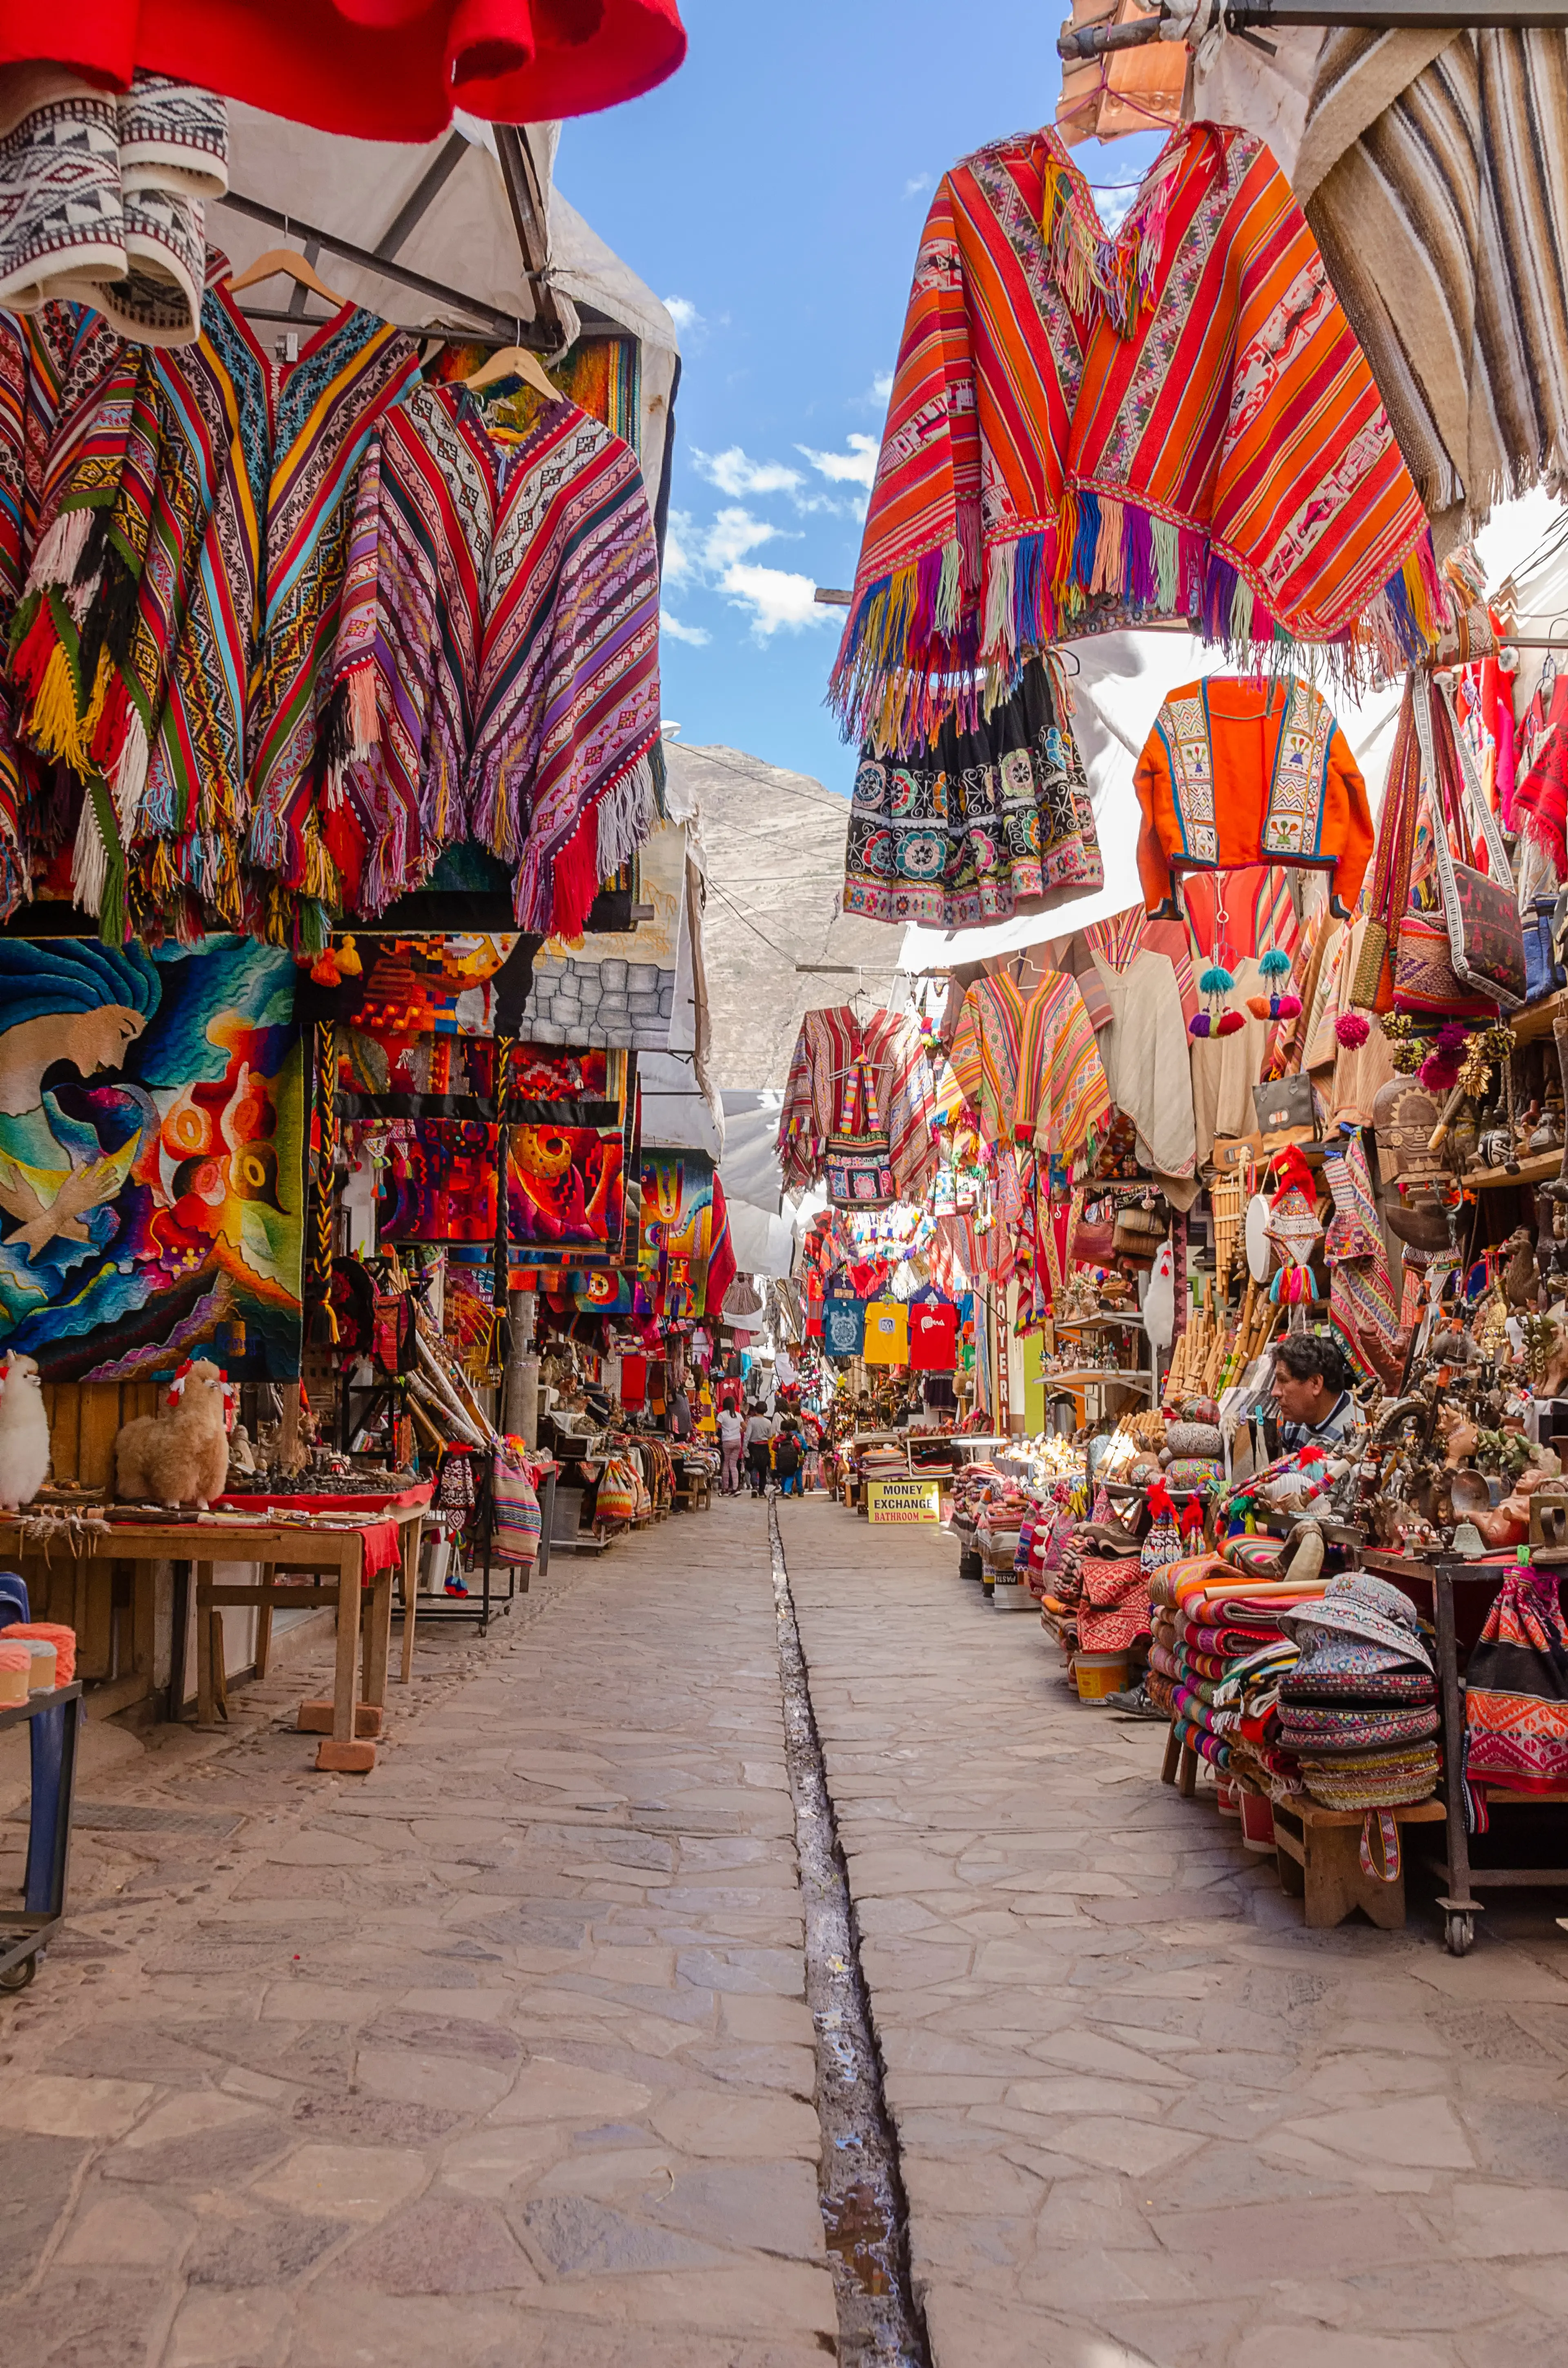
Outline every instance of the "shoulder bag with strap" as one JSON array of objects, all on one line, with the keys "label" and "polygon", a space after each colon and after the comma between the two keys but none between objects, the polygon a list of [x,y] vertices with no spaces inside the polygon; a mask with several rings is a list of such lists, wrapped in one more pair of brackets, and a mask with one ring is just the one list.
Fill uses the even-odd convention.
[{"label": "shoulder bag with strap", "polygon": [[[1432,793],[1436,856],[1453,969],[1462,987],[1513,1011],[1526,1001],[1527,983],[1523,934],[1511,870],[1501,830],[1480,785],[1468,739],[1456,722],[1451,688],[1444,681],[1429,698],[1416,697],[1416,721],[1425,773]],[[1486,872],[1454,856],[1445,815],[1464,850],[1474,851],[1471,825],[1477,825],[1489,860]]]}]

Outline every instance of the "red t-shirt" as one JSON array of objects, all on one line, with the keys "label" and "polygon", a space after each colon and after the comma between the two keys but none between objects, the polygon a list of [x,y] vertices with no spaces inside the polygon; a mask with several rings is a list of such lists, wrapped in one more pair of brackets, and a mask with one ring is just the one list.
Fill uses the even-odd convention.
[{"label": "red t-shirt", "polygon": [[957,1364],[957,1308],[954,1304],[920,1303],[909,1306],[909,1361],[913,1370],[952,1372]]}]

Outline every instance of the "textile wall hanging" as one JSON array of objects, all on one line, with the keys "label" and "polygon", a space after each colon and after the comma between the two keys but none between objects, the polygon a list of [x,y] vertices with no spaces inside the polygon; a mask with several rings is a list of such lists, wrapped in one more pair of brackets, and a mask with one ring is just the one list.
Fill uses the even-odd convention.
[{"label": "textile wall hanging", "polygon": [[303,1062],[293,1016],[295,966],[288,953],[229,936],[148,953],[137,946],[117,952],[87,940],[0,941],[0,1337],[10,1349],[35,1357],[47,1381],[130,1378],[211,1344],[231,1377],[289,1379],[301,1369],[304,1116]]},{"label": "textile wall hanging", "polygon": [[659,1313],[676,1320],[706,1313],[709,1264],[714,1243],[716,1217],[716,1180],[712,1161],[697,1151],[644,1151],[640,1165],[642,1201],[642,1246],[640,1273]]},{"label": "textile wall hanging", "polygon": [[[544,1125],[510,1128],[508,1238],[517,1244],[607,1248],[619,1247],[626,1222],[622,1131]],[[382,1242],[489,1243],[496,1234],[499,1130],[479,1121],[410,1121],[391,1138],[379,1229]]]}]

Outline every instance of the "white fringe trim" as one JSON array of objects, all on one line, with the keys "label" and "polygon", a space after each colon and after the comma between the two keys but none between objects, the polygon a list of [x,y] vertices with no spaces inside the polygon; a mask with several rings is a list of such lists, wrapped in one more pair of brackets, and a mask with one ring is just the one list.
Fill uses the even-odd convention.
[{"label": "white fringe trim", "polygon": [[108,877],[108,853],[97,819],[91,791],[85,792],[73,858],[72,876],[74,900],[77,906],[95,917],[99,916]]},{"label": "white fringe trim", "polygon": [[656,797],[651,757],[645,757],[600,797],[597,806],[597,861],[600,882],[613,874],[644,845],[656,817]]},{"label": "white fringe trim", "polygon": [[37,549],[26,583],[28,592],[70,585],[90,533],[94,512],[85,508],[61,514]]},{"label": "white fringe trim", "polygon": [[125,742],[108,779],[123,847],[131,847],[147,782],[150,760],[149,746],[140,712],[132,705]]}]

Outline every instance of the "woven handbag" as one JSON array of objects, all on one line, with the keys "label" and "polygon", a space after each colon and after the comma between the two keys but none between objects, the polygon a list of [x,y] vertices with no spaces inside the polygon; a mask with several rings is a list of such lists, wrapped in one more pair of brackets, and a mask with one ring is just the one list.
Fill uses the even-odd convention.
[{"label": "woven handbag", "polygon": [[887,1134],[869,1134],[862,1136],[832,1136],[827,1143],[824,1166],[827,1192],[834,1206],[850,1209],[873,1209],[890,1205],[897,1197],[891,1158],[891,1144]]},{"label": "woven handbag", "polygon": [[1415,725],[1415,679],[1412,671],[1406,677],[1371,869],[1368,904],[1369,915],[1351,988],[1351,1004],[1358,1009],[1386,1013],[1393,1008],[1395,998],[1393,955],[1386,916],[1404,913],[1409,904],[1410,878],[1419,803],[1420,750]]},{"label": "woven handbag", "polygon": [[[1455,720],[1452,690],[1445,678],[1429,699],[1416,698],[1416,723],[1426,779],[1432,791],[1437,868],[1449,929],[1452,966],[1462,988],[1508,1010],[1518,1009],[1527,998],[1527,975],[1522,927],[1508,857],[1500,828],[1477,778],[1468,738]],[[1449,841],[1449,829],[1467,850],[1474,848],[1471,825],[1478,826],[1487,860],[1486,871],[1455,858]]]}]

